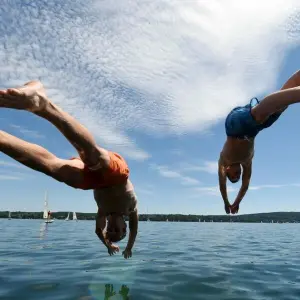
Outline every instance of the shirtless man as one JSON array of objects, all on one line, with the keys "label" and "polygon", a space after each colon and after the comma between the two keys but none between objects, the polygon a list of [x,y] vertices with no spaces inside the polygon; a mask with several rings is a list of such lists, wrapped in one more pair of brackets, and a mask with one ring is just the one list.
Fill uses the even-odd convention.
[{"label": "shirtless man", "polygon": [[[269,127],[279,118],[282,113],[289,105],[300,102],[300,71],[296,71],[287,81],[280,90],[267,96],[260,102],[255,98],[251,99],[250,103],[244,106],[234,108],[227,117],[225,122],[225,126],[227,138],[221,152],[218,165],[219,185],[220,191],[224,202],[226,214],[239,212],[239,205],[248,190],[252,171],[252,162],[254,155],[254,141],[257,134],[264,129]],[[233,183],[238,182],[243,169],[242,182],[241,187],[233,204],[230,205],[227,194],[226,183],[226,177]]]},{"label": "shirtless man", "polygon": [[132,257],[132,249],[137,235],[138,223],[137,201],[133,186],[129,179],[129,169],[124,159],[116,153],[108,151],[98,146],[90,132],[71,116],[58,107],[47,97],[42,84],[38,81],[32,81],[21,87],[4,90],[0,90],[0,107],[29,111],[47,120],[57,127],[68,140],[78,151],[79,157],[68,160],[60,159],[40,146],[29,143],[0,130],[0,151],[30,168],[43,173],[74,188],[86,190],[93,189],[98,208],[96,220],[96,234],[107,248],[110,256],[119,251],[119,247],[111,242],[121,241],[126,235],[126,224],[123,216],[129,216],[129,227],[130,231],[127,246],[123,252],[124,258]]}]

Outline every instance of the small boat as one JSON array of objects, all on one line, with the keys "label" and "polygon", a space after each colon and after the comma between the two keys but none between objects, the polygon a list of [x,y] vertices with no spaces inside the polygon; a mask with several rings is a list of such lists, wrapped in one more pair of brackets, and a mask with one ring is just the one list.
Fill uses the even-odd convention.
[{"label": "small boat", "polygon": [[65,221],[69,221],[70,219],[69,220],[70,213],[71,212],[69,212],[66,219],[65,220]]},{"label": "small boat", "polygon": [[44,207],[43,218],[45,223],[53,223],[53,219],[51,219],[51,216],[49,214],[50,211],[48,205],[48,195],[46,190],[45,194]]},{"label": "small boat", "polygon": [[76,212],[73,212],[73,220],[77,221],[77,217]]},{"label": "small boat", "polygon": [[8,220],[11,220],[11,212],[9,210]]}]

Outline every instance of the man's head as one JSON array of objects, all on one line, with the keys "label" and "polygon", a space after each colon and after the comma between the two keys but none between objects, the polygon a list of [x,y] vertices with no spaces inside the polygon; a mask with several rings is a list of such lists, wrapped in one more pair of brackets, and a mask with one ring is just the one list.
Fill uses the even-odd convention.
[{"label": "man's head", "polygon": [[108,216],[107,219],[106,236],[110,242],[118,242],[125,238],[126,237],[127,225],[125,221],[123,216],[118,214],[113,213]]},{"label": "man's head", "polygon": [[233,183],[237,183],[239,181],[241,174],[241,166],[238,162],[237,164],[233,164],[225,168],[225,172],[228,179]]}]

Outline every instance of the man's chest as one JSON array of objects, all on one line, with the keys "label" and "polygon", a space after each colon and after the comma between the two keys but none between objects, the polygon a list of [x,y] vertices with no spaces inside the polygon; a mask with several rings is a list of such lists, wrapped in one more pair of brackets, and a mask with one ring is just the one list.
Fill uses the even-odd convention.
[{"label": "man's chest", "polygon": [[248,161],[252,160],[252,159],[254,155],[254,145],[252,142],[244,141],[243,142],[239,142],[230,144],[223,148],[221,155],[223,159],[224,163],[229,165],[231,164],[238,163],[242,164],[247,162]]},{"label": "man's chest", "polygon": [[134,200],[133,195],[127,193],[121,194],[102,193],[99,193],[95,194],[95,200],[98,206],[105,214],[116,213],[120,213],[124,215],[128,215],[133,208],[134,210]]}]

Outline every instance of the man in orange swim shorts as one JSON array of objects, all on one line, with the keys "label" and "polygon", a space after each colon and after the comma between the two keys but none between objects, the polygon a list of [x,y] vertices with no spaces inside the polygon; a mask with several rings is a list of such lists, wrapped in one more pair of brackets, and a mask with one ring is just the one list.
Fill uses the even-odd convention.
[{"label": "man in orange swim shorts", "polygon": [[119,246],[112,244],[121,240],[126,236],[126,224],[123,216],[129,216],[129,236],[127,246],[123,252],[124,258],[132,257],[132,249],[136,238],[138,227],[138,221],[137,200],[133,185],[129,179],[129,169],[126,162],[119,154],[109,151],[98,146],[90,132],[74,118],[57,106],[47,97],[42,83],[38,81],[32,81],[19,88],[0,90],[0,107],[28,111],[47,120],[57,127],[61,132],[76,149],[80,156],[68,160],[60,159],[40,146],[27,142],[0,130],[0,151],[26,166],[49,176],[74,188],[86,190],[94,190],[94,197],[97,203],[98,209],[96,220],[96,234],[107,248],[110,256],[119,251]]}]

